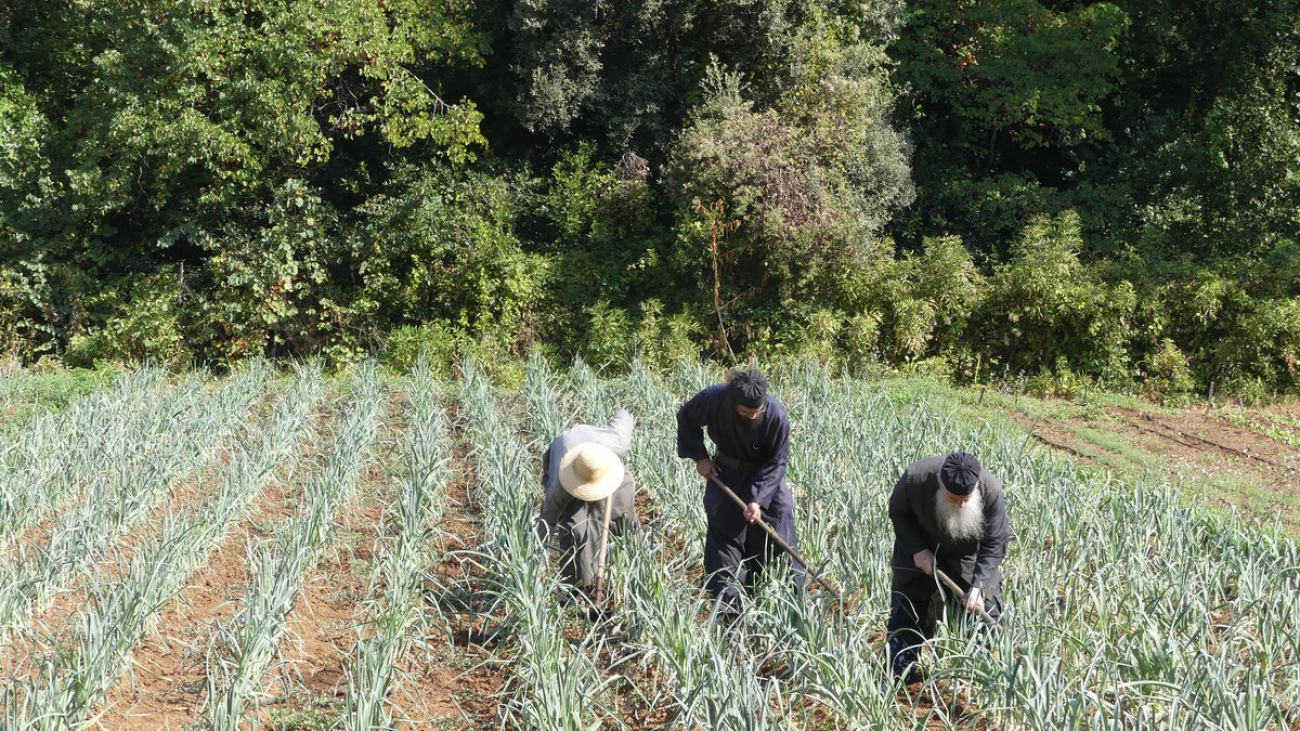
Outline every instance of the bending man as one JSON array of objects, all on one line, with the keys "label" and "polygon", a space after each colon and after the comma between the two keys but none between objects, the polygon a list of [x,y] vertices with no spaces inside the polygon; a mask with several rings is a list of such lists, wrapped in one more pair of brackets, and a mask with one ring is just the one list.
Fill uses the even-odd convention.
[{"label": "bending man", "polygon": [[894,527],[895,541],[892,562],[892,599],[888,629],[892,674],[910,683],[921,678],[916,668],[917,646],[934,633],[935,619],[931,604],[937,586],[933,572],[938,567],[963,589],[960,603],[968,612],[983,609],[997,619],[1003,608],[1001,592],[1001,569],[1010,530],[1000,481],[981,466],[975,456],[961,452],[927,457],[911,464],[898,482],[889,500],[889,516]]},{"label": "bending man", "polygon": [[[703,499],[708,523],[704,559],[708,590],[725,614],[739,613],[744,589],[753,587],[754,579],[772,553],[780,551],[756,523],[765,519],[790,546],[797,548],[793,498],[784,480],[789,448],[789,419],[783,406],[767,392],[769,384],[761,372],[753,369],[729,372],[726,383],[704,388],[678,410],[677,456],[694,460],[698,474],[706,479],[715,476],[732,488],[747,506],[743,511],[711,481],[707,481]],[[704,429],[718,451],[711,458],[704,444]],[[795,569],[795,581],[800,588],[804,582],[803,570]]]},{"label": "bending man", "polygon": [[620,410],[608,426],[578,425],[562,433],[551,442],[543,459],[542,482],[545,492],[540,518],[540,528],[547,534],[557,531],[562,552],[562,571],[566,580],[581,587],[591,587],[596,579],[597,554],[602,536],[606,499],[609,498],[611,527],[617,533],[639,529],[640,525],[634,506],[635,486],[632,475],[624,466],[623,461],[630,447],[634,419],[628,411]]}]

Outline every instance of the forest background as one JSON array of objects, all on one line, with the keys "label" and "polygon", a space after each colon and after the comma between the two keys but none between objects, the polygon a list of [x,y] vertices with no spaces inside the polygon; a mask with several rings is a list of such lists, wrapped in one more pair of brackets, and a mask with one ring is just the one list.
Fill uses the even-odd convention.
[{"label": "forest background", "polygon": [[1300,22],[1295,0],[862,0],[0,0],[0,347],[28,363],[51,357],[73,366],[132,360],[222,365],[253,356],[321,355],[341,364],[378,351],[401,368],[422,348],[446,358],[544,351],[614,369],[633,359],[817,357],[846,369],[916,372],[967,383],[1010,382],[1058,396],[1094,386],[1176,399],[1213,390],[1252,402],[1300,392]]}]

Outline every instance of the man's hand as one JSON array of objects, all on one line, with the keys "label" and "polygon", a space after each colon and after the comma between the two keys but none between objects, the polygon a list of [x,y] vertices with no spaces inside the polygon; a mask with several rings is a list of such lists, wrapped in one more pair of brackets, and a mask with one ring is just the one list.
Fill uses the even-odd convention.
[{"label": "man's hand", "polygon": [[743,510],[743,515],[748,522],[752,524],[759,522],[762,518],[761,506],[757,502],[752,502]]},{"label": "man's hand", "polygon": [[926,549],[914,554],[913,559],[916,566],[920,571],[929,576],[933,576],[934,562],[934,555],[930,550]]},{"label": "man's hand", "polygon": [[971,587],[967,592],[963,602],[967,611],[979,613],[983,611],[985,607],[984,599],[981,590],[977,587]]},{"label": "man's hand", "polygon": [[695,461],[698,474],[706,479],[717,476],[718,472],[716,465],[710,458],[702,458]]}]

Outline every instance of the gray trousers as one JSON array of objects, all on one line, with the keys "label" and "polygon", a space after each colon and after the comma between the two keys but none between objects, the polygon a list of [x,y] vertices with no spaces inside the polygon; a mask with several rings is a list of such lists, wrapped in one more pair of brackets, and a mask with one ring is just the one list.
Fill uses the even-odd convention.
[{"label": "gray trousers", "polygon": [[[589,587],[595,584],[598,555],[603,527],[605,500],[588,502],[574,499],[565,509],[557,529],[558,538],[561,550],[561,570],[565,580],[577,586]],[[641,526],[634,506],[625,511],[611,516],[610,529],[612,535],[622,535],[639,531]],[[628,482],[620,490],[634,488]],[[620,501],[616,495],[615,504]]]}]

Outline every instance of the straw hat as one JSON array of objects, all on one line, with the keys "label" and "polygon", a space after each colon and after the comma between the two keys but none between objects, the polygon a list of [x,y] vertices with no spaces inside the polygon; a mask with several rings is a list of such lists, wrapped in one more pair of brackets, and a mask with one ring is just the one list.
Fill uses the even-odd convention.
[{"label": "straw hat", "polygon": [[575,498],[586,501],[595,501],[602,500],[615,492],[623,481],[624,469],[622,462],[609,448],[593,443],[585,443],[570,449],[561,459],[559,473],[559,482],[566,491]]}]

